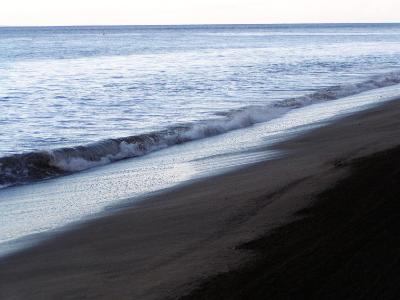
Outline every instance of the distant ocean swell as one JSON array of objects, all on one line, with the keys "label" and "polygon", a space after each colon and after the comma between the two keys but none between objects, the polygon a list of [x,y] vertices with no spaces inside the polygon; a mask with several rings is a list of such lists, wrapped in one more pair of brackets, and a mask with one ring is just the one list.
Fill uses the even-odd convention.
[{"label": "distant ocean swell", "polygon": [[266,106],[256,106],[246,107],[242,109],[218,114],[220,118],[170,128],[159,132],[105,140],[81,146],[18,154],[0,158],[0,188],[15,185],[22,184],[63,175],[106,164],[123,159],[141,156],[151,152],[175,145],[224,133],[237,129],[248,127],[254,124],[271,120],[280,116],[292,109],[298,108],[324,101],[333,100],[370,90],[400,83],[400,72],[396,72],[373,77],[369,80],[353,84],[334,86],[316,91],[316,92],[299,97],[282,100]]}]

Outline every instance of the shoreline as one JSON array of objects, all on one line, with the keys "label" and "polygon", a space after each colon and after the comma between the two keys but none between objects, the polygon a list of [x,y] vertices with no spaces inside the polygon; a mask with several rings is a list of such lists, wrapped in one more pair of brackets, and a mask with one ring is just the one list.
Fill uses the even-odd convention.
[{"label": "shoreline", "polygon": [[356,97],[375,90],[394,87],[400,85],[400,73],[396,72],[387,73],[373,76],[366,80],[355,83],[321,88],[301,96],[279,100],[256,106],[244,106],[239,109],[234,109],[219,113],[218,117],[169,126],[163,129],[146,131],[133,135],[127,135],[113,138],[105,137],[93,141],[75,145],[71,144],[48,146],[48,149],[40,147],[36,149],[32,148],[21,152],[10,151],[6,149],[4,154],[0,156],[0,188],[18,186],[71,175],[93,168],[110,164],[127,159],[141,157],[174,146],[225,134],[236,130],[249,128],[255,125],[273,121],[291,112],[296,108],[305,108],[310,105],[323,103],[325,100],[334,101],[350,97]]},{"label": "shoreline", "polygon": [[400,131],[400,101],[393,101],[356,114],[277,145],[279,149],[289,152],[288,157],[256,164],[244,169],[201,181],[161,195],[157,195],[113,215],[91,222],[37,246],[0,261],[0,297],[19,299],[79,298],[84,296],[97,299],[110,297],[144,299],[173,298],[188,293],[206,278],[220,272],[230,271],[253,256],[248,251],[237,249],[238,245],[251,241],[271,230],[296,218],[295,213],[313,203],[315,196],[349,174],[349,169],[336,167],[357,158],[397,146],[400,142],[398,138]]}]

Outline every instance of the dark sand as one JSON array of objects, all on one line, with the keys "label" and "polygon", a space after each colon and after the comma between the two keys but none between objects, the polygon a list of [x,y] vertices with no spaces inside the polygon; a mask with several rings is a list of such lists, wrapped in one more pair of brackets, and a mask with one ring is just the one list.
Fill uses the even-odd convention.
[{"label": "dark sand", "polygon": [[303,209],[295,214],[301,219],[276,229],[253,241],[243,244],[237,248],[256,251],[258,255],[255,259],[230,272],[218,275],[207,280],[201,287],[182,299],[361,299],[400,299],[400,146],[394,149],[388,150],[343,164],[338,161],[337,168],[351,167],[350,175],[316,197],[317,201],[313,206]]},{"label": "dark sand", "polygon": [[[389,103],[345,119],[280,145],[289,154],[285,158],[260,164],[222,176],[212,178],[154,197],[111,216],[89,223],[31,249],[0,261],[0,299],[150,299],[177,298],[202,285],[187,298],[200,299],[255,299],[366,298],[383,299],[398,295],[399,219],[399,209],[396,200],[398,194],[400,150],[396,149],[357,161],[361,157],[400,146],[400,101]],[[229,272],[214,278],[217,272]]]}]

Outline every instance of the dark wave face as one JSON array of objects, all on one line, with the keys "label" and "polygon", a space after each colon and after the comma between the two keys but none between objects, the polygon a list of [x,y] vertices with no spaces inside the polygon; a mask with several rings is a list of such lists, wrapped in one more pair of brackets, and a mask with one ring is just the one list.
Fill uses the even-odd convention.
[{"label": "dark wave face", "polygon": [[0,158],[0,186],[10,186],[60,176],[125,159],[144,155],[151,152],[175,145],[224,133],[233,130],[247,127],[260,122],[265,122],[280,116],[290,110],[316,103],[337,99],[370,90],[400,83],[400,73],[391,73],[374,77],[366,81],[353,84],[329,87],[303,96],[274,102],[265,106],[251,106],[238,110],[219,113],[220,117],[200,122],[171,127],[165,130],[151,133],[105,140],[81,146],[61,148],[22,154],[17,154]]},{"label": "dark wave face", "polygon": [[65,174],[65,171],[55,166],[51,166],[51,156],[46,152],[36,152],[38,153],[19,154],[0,158],[0,186],[7,186],[29,182],[57,176]]}]

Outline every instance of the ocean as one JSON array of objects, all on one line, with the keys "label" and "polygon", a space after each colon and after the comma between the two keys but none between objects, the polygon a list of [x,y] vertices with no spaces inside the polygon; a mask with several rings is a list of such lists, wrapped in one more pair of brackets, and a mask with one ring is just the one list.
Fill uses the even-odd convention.
[{"label": "ocean", "polygon": [[249,149],[275,142],[294,134],[299,126],[312,126],[324,120],[400,95],[400,24],[305,24],[297,25],[139,26],[53,27],[0,28],[0,245],[61,227],[96,214],[119,201],[144,193],[155,192],[194,177],[280,155],[272,151],[248,153]]},{"label": "ocean", "polygon": [[1,105],[0,126],[0,184],[6,185],[22,183],[84,169],[139,155],[187,141],[203,138],[270,120],[290,110],[317,102],[335,99],[368,90],[400,82],[400,24],[341,24],[335,25],[167,26],[0,28],[0,101]]}]

